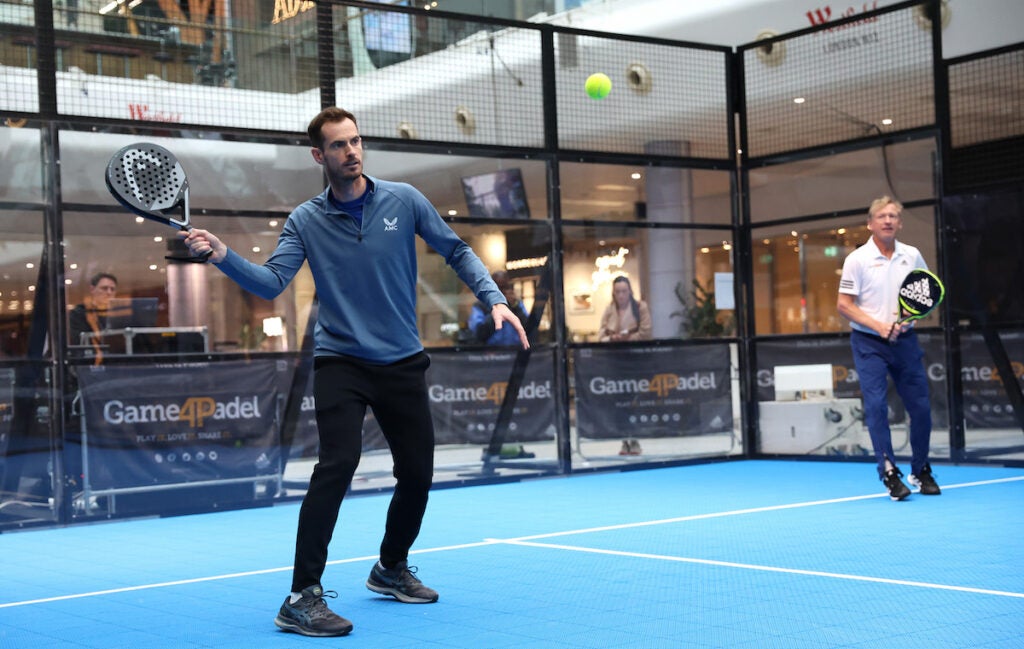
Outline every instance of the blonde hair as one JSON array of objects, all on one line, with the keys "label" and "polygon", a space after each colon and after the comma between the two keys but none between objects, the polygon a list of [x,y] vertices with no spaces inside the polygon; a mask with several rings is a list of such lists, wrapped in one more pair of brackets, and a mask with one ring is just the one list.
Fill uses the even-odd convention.
[{"label": "blonde hair", "polygon": [[902,215],[903,205],[898,201],[887,195],[885,195],[872,201],[869,207],[868,216],[869,219],[873,217],[878,211],[891,204],[895,206],[900,215]]}]

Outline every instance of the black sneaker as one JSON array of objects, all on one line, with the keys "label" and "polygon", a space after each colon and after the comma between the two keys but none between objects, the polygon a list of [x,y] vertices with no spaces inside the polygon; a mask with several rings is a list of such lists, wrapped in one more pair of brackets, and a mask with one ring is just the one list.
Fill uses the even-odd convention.
[{"label": "black sneaker", "polygon": [[934,479],[931,469],[930,464],[926,463],[916,474],[912,472],[907,481],[918,488],[920,494],[925,495],[937,495],[941,494],[941,490]]},{"label": "black sneaker", "polygon": [[437,601],[439,596],[437,592],[425,586],[415,575],[417,568],[408,566],[406,561],[401,562],[391,569],[385,569],[379,561],[374,566],[366,582],[367,588],[376,593],[393,596],[400,601],[406,603],[432,603]]},{"label": "black sneaker", "polygon": [[333,591],[324,592],[320,585],[315,585],[301,591],[301,598],[292,604],[290,596],[286,597],[275,620],[275,625],[284,630],[315,637],[343,636],[352,631],[353,625],[350,621],[332,612],[324,601],[324,597],[337,597],[337,592]]},{"label": "black sneaker", "polygon": [[891,500],[896,501],[901,501],[911,494],[910,489],[901,481],[902,473],[895,467],[886,472],[882,480],[888,491]]}]

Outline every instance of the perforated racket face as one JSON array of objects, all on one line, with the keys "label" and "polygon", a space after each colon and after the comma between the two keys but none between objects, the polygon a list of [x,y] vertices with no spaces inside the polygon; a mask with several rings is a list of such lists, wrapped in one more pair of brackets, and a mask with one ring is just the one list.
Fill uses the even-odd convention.
[{"label": "perforated racket face", "polygon": [[120,202],[140,215],[179,225],[187,225],[187,211],[182,220],[174,219],[165,211],[179,208],[186,199],[188,188],[187,178],[183,168],[172,153],[159,145],[148,143],[140,143],[124,147],[113,156],[107,167],[106,178],[109,189]]},{"label": "perforated racket face", "polygon": [[924,269],[915,269],[910,272],[901,285],[899,292],[899,301],[902,308],[909,316],[920,317],[929,313],[940,304],[944,296],[944,286],[937,276]]}]

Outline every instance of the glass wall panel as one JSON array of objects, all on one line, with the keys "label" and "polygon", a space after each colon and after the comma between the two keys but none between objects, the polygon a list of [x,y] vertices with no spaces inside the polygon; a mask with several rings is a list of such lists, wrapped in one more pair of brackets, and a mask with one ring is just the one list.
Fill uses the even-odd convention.
[{"label": "glass wall panel", "polygon": [[[1024,331],[1018,328],[1002,330],[988,340],[980,333],[963,334],[960,338],[963,367],[962,371],[966,448],[969,458],[986,460],[1024,460],[1024,437],[1015,411],[1006,391],[1007,381],[1011,388],[1016,382],[1017,389],[1024,389]],[[1013,374],[1009,379],[1000,372],[988,343],[997,339],[996,353],[1004,353]]]},{"label": "glass wall panel", "polygon": [[[510,302],[520,301],[520,306],[512,305],[526,321],[534,309],[538,309],[533,344],[553,342],[550,299],[551,285],[551,231],[548,223],[532,223],[528,225],[470,224],[458,223],[453,228],[460,237],[470,245],[492,273],[504,272],[512,293],[505,293]],[[425,345],[466,347],[517,344],[514,339],[487,330],[488,317],[484,318],[476,299],[440,256],[418,240],[419,272],[419,290],[418,303],[420,335]]]},{"label": "glass wall panel", "polygon": [[563,229],[563,288],[565,296],[568,335],[573,342],[607,342],[613,340],[614,328],[604,332],[603,323],[618,322],[613,304],[613,282],[619,276],[627,278],[634,298],[648,306],[651,322],[650,335],[640,331],[629,336],[631,341],[665,338],[695,338],[729,336],[735,335],[732,268],[732,247],[727,230],[696,230],[677,228],[649,228],[625,225],[575,226],[567,224]]},{"label": "glass wall panel", "polygon": [[[755,397],[759,405],[759,451],[766,454],[809,455],[866,458],[873,457],[872,445],[864,419],[860,388],[848,338],[819,338],[809,339],[763,340],[756,343],[757,360]],[[930,457],[934,460],[950,457],[948,406],[946,375],[946,349],[942,332],[923,332],[919,334],[930,391],[932,422]],[[888,400],[893,446],[899,460],[909,460],[911,452],[909,441],[909,419],[894,385],[890,382]],[[824,365],[827,370],[819,380],[818,368]]]},{"label": "glass wall panel", "polygon": [[574,467],[601,468],[644,462],[743,454],[738,373],[733,371],[738,361],[736,344],[716,344],[707,345],[613,346],[588,344],[573,349],[570,357],[571,437]]},{"label": "glass wall panel", "polygon": [[749,174],[752,223],[797,216],[821,214],[864,207],[874,198],[884,195],[895,196],[903,203],[936,197],[936,151],[934,139],[927,139],[901,143],[752,169]]},{"label": "glass wall panel", "polygon": [[675,223],[701,223],[728,225],[732,222],[730,172],[726,171],[628,165],[593,164],[562,161],[560,165],[561,193],[561,215],[563,220],[628,220]]},{"label": "glass wall panel", "polygon": [[[813,333],[848,331],[848,323],[838,315],[836,308],[839,279],[846,256],[869,239],[865,216],[822,220],[754,229],[752,246],[755,319],[757,335]],[[903,228],[898,239],[919,248],[930,269],[938,269],[934,208],[925,207],[903,210]],[[918,326],[938,326],[939,311],[919,321]]]},{"label": "glass wall panel", "polygon": [[442,216],[516,220],[551,218],[547,203],[547,167],[543,161],[523,159],[493,158],[418,153],[406,151],[375,150],[371,139],[365,145],[364,169],[367,174],[387,180],[406,182],[420,190],[431,202]]},{"label": "glass wall panel", "polygon": [[0,177],[0,527],[29,525],[56,520],[62,504],[59,489],[60,467],[55,439],[56,427],[51,413],[54,384],[51,349],[46,344],[50,303],[44,252],[44,212],[41,206],[42,196],[41,133],[38,129],[16,128],[9,123],[0,132],[0,148],[3,152],[4,172]]},{"label": "glass wall panel", "polygon": [[[302,272],[278,298],[269,302],[244,291],[212,266],[181,262],[186,254],[173,229],[127,214],[106,191],[96,159],[105,161],[122,146],[138,140],[135,136],[67,132],[62,139],[62,164],[65,200],[77,204],[95,204],[103,213],[69,212],[65,214],[65,283],[69,310],[89,293],[90,280],[100,271],[116,275],[118,298],[155,298],[158,304],[154,327],[206,327],[208,351],[294,351],[300,348],[313,293],[309,273]],[[322,174],[306,147],[300,146],[181,139],[145,138],[168,148],[178,157],[189,179],[193,223],[220,236],[234,251],[260,263],[273,251],[285,219],[293,207],[322,191]]]}]

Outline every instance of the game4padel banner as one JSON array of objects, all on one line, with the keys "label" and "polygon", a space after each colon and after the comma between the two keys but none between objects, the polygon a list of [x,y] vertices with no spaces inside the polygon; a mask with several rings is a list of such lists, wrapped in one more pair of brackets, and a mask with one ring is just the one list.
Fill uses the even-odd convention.
[{"label": "game4padel banner", "polygon": [[[487,444],[491,441],[517,354],[517,349],[481,352],[431,353],[431,367],[426,374],[431,411],[434,421],[437,444]],[[555,401],[553,389],[553,352],[549,350],[531,351],[528,364],[518,392],[508,430],[504,436],[506,442],[554,440],[555,422]]]},{"label": "game4padel banner", "polygon": [[634,437],[660,437],[719,433],[733,429],[729,347],[725,345],[692,347],[596,347],[579,349],[574,358],[577,424],[580,437],[599,439]]},{"label": "game4padel banner", "polygon": [[85,431],[88,476],[91,489],[148,486],[275,474],[280,472],[280,463],[277,373],[288,368],[274,359],[215,363],[132,366],[86,366],[79,373]]}]

